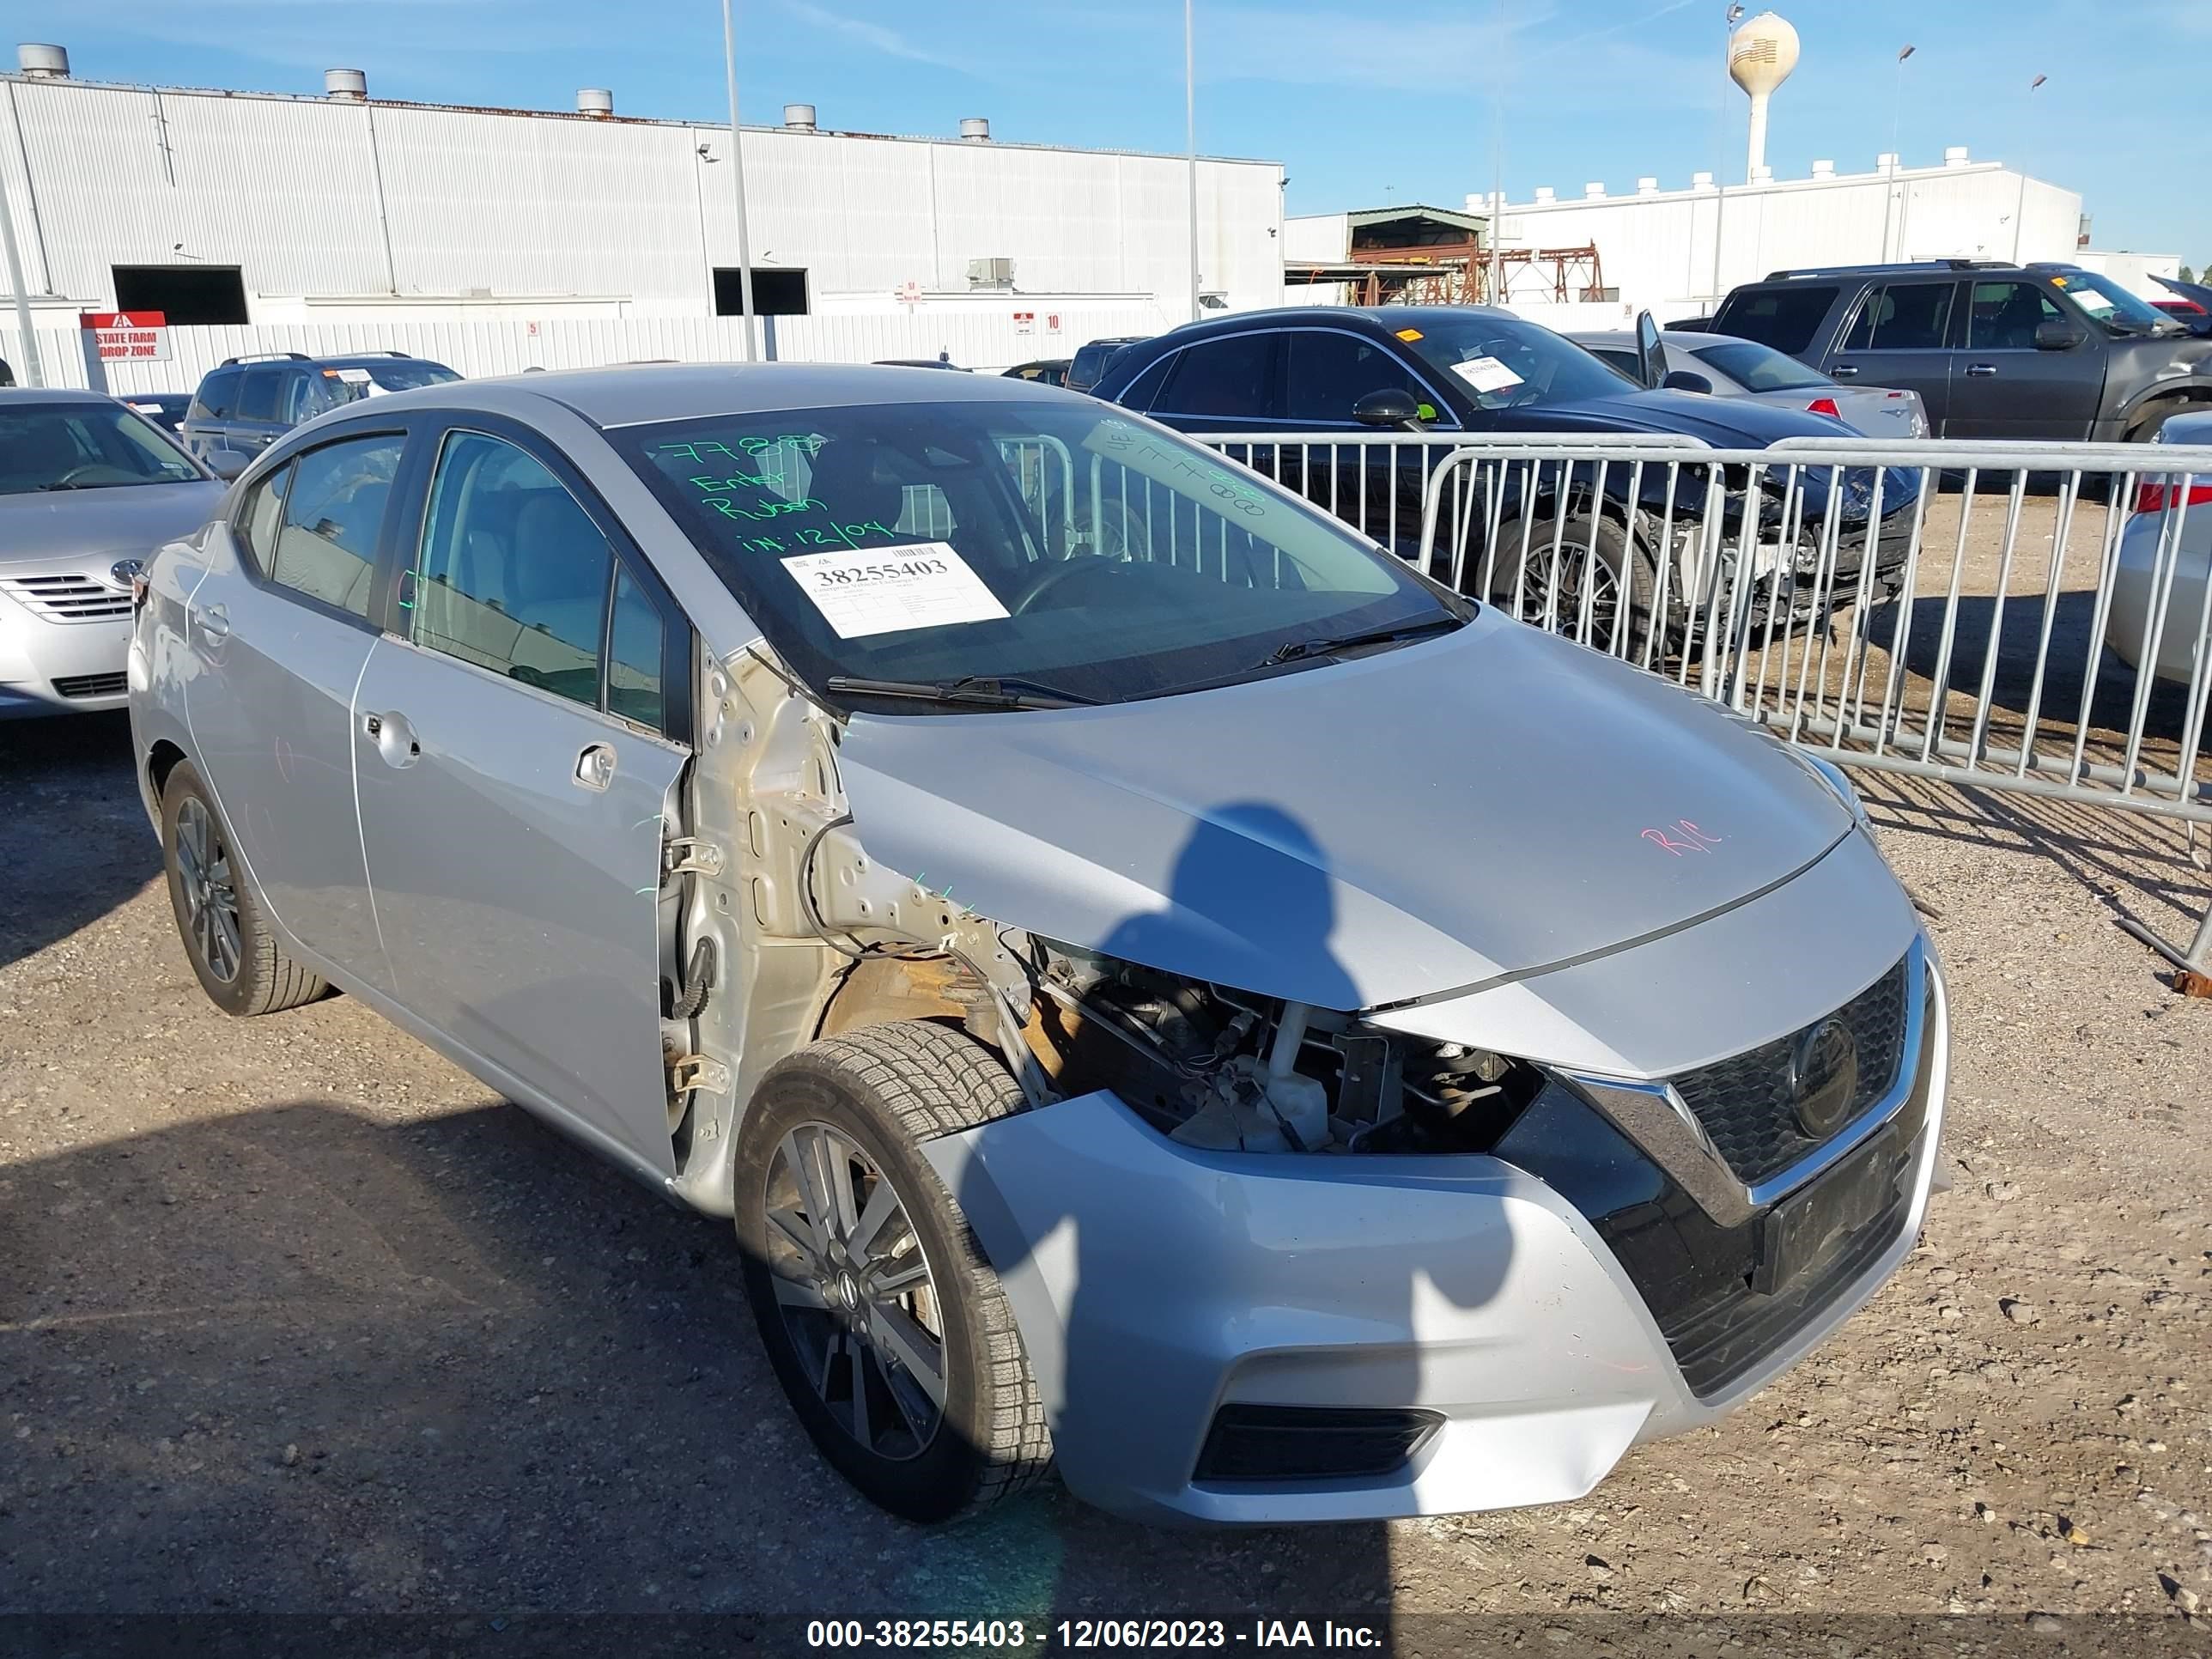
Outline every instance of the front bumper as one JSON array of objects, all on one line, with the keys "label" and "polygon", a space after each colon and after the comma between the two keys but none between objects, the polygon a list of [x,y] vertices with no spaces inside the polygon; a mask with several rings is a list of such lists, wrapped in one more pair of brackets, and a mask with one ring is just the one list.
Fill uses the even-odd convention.
[{"label": "front bumper", "polygon": [[[1930,963],[1931,1013],[1899,1202],[1832,1258],[1815,1297],[1717,1385],[1694,1389],[1633,1277],[1590,1222],[1553,1187],[1498,1158],[1255,1155],[1200,1152],[1163,1139],[1110,1094],[1085,1096],[930,1143],[925,1150],[1000,1271],[1052,1419],[1059,1465],[1072,1492],[1108,1510],[1150,1521],[1234,1524],[1366,1519],[1502,1508],[1571,1499],[1589,1491],[1633,1444],[1709,1424],[1794,1364],[1874,1293],[1912,1247],[1924,1217],[1941,1128],[1948,1059],[1942,986]],[[1204,1482],[1194,1477],[1215,1414],[1226,1404],[1427,1411],[1443,1419],[1408,1461],[1384,1475]]]},{"label": "front bumper", "polygon": [[129,697],[124,672],[132,626],[129,617],[101,621],[54,623],[39,617],[3,593],[0,593],[0,719],[94,712],[125,707]]}]

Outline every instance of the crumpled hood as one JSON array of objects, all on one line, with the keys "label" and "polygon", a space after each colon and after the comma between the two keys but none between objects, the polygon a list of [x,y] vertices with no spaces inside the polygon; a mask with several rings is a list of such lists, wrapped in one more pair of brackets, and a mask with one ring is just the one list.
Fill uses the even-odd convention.
[{"label": "crumpled hood", "polygon": [[0,568],[50,564],[58,561],[72,566],[90,556],[147,558],[159,544],[194,533],[219,511],[226,487],[216,481],[196,480],[94,489],[46,491],[0,495]]},{"label": "crumpled hood", "polygon": [[994,921],[1177,973],[1339,1009],[1403,1001],[1573,961],[1664,933],[1771,888],[1816,860],[1852,828],[1849,812],[1823,784],[1772,742],[1652,676],[1486,610],[1455,634],[1362,659],[1208,691],[1095,708],[967,715],[857,716],[848,728],[838,763],[860,838],[872,858]]}]

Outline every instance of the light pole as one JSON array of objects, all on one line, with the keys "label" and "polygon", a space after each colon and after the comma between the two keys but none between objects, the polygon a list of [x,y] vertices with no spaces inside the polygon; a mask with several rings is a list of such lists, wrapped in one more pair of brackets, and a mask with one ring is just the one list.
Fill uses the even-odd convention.
[{"label": "light pole", "polygon": [[1897,53],[1893,78],[1893,127],[1890,168],[1891,177],[1886,193],[1883,258],[1886,263],[1893,257],[1893,220],[1901,222],[1901,185],[1897,183],[1897,175],[1901,172],[1900,135],[1903,65],[1917,50],[1914,45],[1907,43]]},{"label": "light pole", "polygon": [[[1725,164],[1715,172],[1716,199],[1712,288],[1715,307],[1724,292],[1721,284],[1723,262],[1725,196]],[[1725,15],[1723,47],[1723,70],[1728,70],[1733,29],[1744,15],[1744,9],[1740,3],[1730,3]]]},{"label": "light pole", "polygon": [[750,258],[749,232],[740,134],[739,110],[731,0],[721,0],[732,148],[731,157],[737,222],[741,315],[744,360],[749,362],[757,360],[753,328],[753,291]]},{"label": "light pole", "polygon": [[1185,0],[1187,167],[1189,310],[1192,321],[1202,315],[1198,234],[1198,173],[1194,112],[1194,0]]},{"label": "light pole", "polygon": [[1498,0],[1498,36],[1493,54],[1496,74],[1492,121],[1492,186],[1490,223],[1491,280],[1486,301],[1492,306],[1503,307],[1505,301],[1500,233],[1504,218],[1503,164],[1504,125],[1503,112],[1507,82],[1504,58],[1510,31],[1506,0]]},{"label": "light pole", "polygon": [[0,242],[4,242],[5,262],[21,342],[21,356],[29,386],[43,387],[45,382],[10,208],[3,183],[0,183]]}]

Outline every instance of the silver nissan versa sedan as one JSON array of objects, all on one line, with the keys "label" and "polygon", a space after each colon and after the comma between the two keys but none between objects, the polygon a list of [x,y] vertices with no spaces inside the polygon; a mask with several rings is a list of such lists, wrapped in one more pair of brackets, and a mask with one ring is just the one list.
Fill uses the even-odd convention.
[{"label": "silver nissan versa sedan", "polygon": [[1437,588],[1302,500],[1143,419],[1080,395],[993,378],[876,368],[667,366],[448,384],[342,410],[286,436],[235,482],[219,520],[153,562],[130,655],[136,755],[193,971],[225,1011],[267,1014],[340,988],[676,1200],[735,1220],[744,1284],[772,1365],[823,1455],[876,1502],[915,1520],[951,1517],[1058,1469],[1077,1495],[1131,1516],[1209,1522],[1326,1521],[1542,1504],[1585,1493],[1636,1443],[1709,1423],[1816,1345],[1887,1279],[1922,1225],[1945,1097],[1946,1006],[1935,956],[1841,778],[1659,680]]}]

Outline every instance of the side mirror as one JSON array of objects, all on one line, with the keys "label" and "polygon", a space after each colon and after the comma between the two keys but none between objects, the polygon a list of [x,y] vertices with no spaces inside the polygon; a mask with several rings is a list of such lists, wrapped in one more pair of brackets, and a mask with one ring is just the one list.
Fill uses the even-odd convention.
[{"label": "side mirror", "polygon": [[1714,389],[1709,378],[1698,373],[1685,370],[1670,370],[1664,374],[1660,383],[1662,389],[1710,395]]},{"label": "side mirror", "polygon": [[1381,429],[1422,430],[1420,407],[1412,395],[1401,387],[1391,387],[1375,390],[1359,398],[1353,407],[1353,419],[1363,426]]},{"label": "side mirror", "polygon": [[2070,349],[2081,343],[2083,337],[2080,330],[2069,321],[2053,319],[2039,323],[2033,335],[2036,349],[2048,351]]},{"label": "side mirror", "polygon": [[1636,319],[1635,331],[1640,384],[1648,388],[1662,386],[1668,373],[1666,354],[1656,322],[1647,309],[1639,313]]},{"label": "side mirror", "polygon": [[204,458],[206,466],[224,482],[234,481],[250,465],[252,458],[244,453],[225,448],[213,451]]}]

